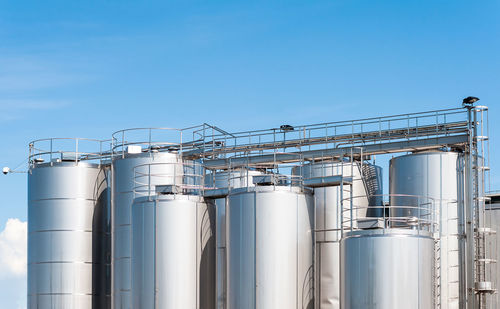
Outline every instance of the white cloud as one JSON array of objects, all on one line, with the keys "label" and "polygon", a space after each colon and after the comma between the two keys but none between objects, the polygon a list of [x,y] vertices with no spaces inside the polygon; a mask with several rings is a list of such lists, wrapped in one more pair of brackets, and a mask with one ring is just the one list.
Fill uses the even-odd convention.
[{"label": "white cloud", "polygon": [[57,88],[89,80],[88,76],[81,74],[67,73],[69,70],[63,68],[56,62],[49,62],[36,58],[23,55],[12,57],[4,57],[0,58],[0,92],[8,94],[23,94],[31,91],[42,90],[53,88]]},{"label": "white cloud", "polygon": [[70,105],[68,101],[43,100],[16,99],[9,100],[0,100],[0,111],[14,111],[25,110],[23,111],[30,110],[47,110],[61,108],[66,107]]},{"label": "white cloud", "polygon": [[0,100],[0,122],[11,121],[21,119],[26,116],[26,113],[37,111],[43,111],[61,109],[72,105],[66,101],[44,100],[20,99],[6,99],[4,100]]},{"label": "white cloud", "polygon": [[23,222],[18,219],[11,219],[13,218],[7,220],[4,230],[0,234],[0,276],[5,277],[25,277],[27,269],[27,222]]}]

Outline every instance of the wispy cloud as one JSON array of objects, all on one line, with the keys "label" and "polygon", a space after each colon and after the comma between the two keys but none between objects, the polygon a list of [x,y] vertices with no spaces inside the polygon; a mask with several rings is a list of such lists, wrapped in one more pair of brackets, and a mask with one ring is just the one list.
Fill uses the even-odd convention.
[{"label": "wispy cloud", "polygon": [[4,229],[0,234],[0,278],[17,277],[25,277],[27,269],[27,223],[20,220],[10,218],[7,222]]},{"label": "wispy cloud", "polygon": [[83,81],[87,79],[83,74],[78,75],[65,72],[57,63],[51,63],[32,57],[27,56],[25,57],[4,57],[0,58],[0,91],[9,94],[17,94],[21,91],[32,91],[58,87]]},{"label": "wispy cloud", "polygon": [[37,111],[41,111],[54,110],[67,107],[71,105],[71,103],[67,101],[48,100],[24,99],[5,99],[0,101],[0,122],[5,122],[17,120],[24,118],[28,113]]},{"label": "wispy cloud", "polygon": [[70,105],[70,103],[66,101],[41,100],[11,99],[13,100],[0,100],[0,111],[13,111],[26,110],[24,111],[31,110],[48,110],[66,107]]}]

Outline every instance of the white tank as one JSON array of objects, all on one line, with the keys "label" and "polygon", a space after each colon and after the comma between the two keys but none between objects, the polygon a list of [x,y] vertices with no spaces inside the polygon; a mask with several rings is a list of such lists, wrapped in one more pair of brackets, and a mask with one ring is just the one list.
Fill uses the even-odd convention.
[{"label": "white tank", "polygon": [[281,186],[258,186],[251,188],[233,189],[228,197],[227,220],[227,232],[228,283],[227,287],[228,309],[248,309],[303,308],[312,309],[314,305],[312,257],[313,245],[313,205],[312,196],[297,187]]},{"label": "white tank", "polygon": [[[436,251],[436,274],[440,279],[437,283],[437,294],[441,309],[452,309],[459,308],[460,292],[460,279],[459,224],[458,189],[461,184],[462,178],[461,174],[462,156],[454,152],[425,152],[396,157],[390,160],[390,183],[391,205],[409,205],[416,202],[415,197],[393,196],[397,194],[404,194],[434,199],[434,206],[440,211],[439,222],[439,235],[440,241]],[[417,210],[392,208],[390,213],[394,217],[419,217]]]},{"label": "white tank", "polygon": [[215,275],[214,204],[205,202],[201,197],[193,195],[178,195],[159,195],[151,197],[141,197],[136,199],[133,206],[132,237],[132,300],[134,309],[152,308],[173,309],[208,309],[215,308]]},{"label": "white tank", "polygon": [[183,180],[183,169],[180,156],[176,153],[158,152],[137,153],[139,154],[127,153],[114,158],[112,165],[113,184],[112,195],[112,212],[113,266],[113,309],[131,309],[131,237],[132,233],[131,226],[131,208],[134,197],[134,189],[138,195],[154,195],[155,185],[181,184]]},{"label": "white tank", "polygon": [[[315,295],[316,309],[340,309],[340,254],[339,250],[341,235],[340,231],[320,231],[330,229],[341,229],[341,223],[342,199],[340,186],[314,188],[315,220],[316,237],[315,254],[316,258],[315,267]],[[345,177],[353,176],[353,196],[357,197],[356,202],[358,206],[366,207],[370,204],[380,206],[377,198],[370,198],[370,196],[381,196],[382,188],[381,168],[370,164],[364,164],[365,181],[361,179],[360,165],[346,162],[319,162],[321,163],[307,164],[295,168],[293,174],[302,176],[306,180],[311,178],[343,175]],[[350,197],[350,186],[344,186],[344,200]],[[376,215],[376,209],[369,215]],[[348,206],[348,201],[343,205]]]},{"label": "white tank", "polygon": [[429,233],[417,230],[399,229],[373,229],[345,233],[341,243],[341,309],[429,309],[434,308],[434,298],[433,294],[434,284],[433,278],[434,262],[434,240]]},{"label": "white tank", "polygon": [[57,162],[33,164],[28,173],[28,308],[35,309],[69,308],[78,309],[109,308],[110,300],[109,227],[108,181],[106,166],[82,162]]},{"label": "white tank", "polygon": [[[215,203],[216,233],[216,309],[225,309],[227,306],[227,272],[226,239],[226,198],[213,199]],[[215,173],[207,174],[205,184],[210,188],[228,188],[232,189],[237,188],[253,187],[253,175],[262,175],[263,173],[259,171],[244,169],[235,169],[237,170],[225,171],[220,171]]]}]

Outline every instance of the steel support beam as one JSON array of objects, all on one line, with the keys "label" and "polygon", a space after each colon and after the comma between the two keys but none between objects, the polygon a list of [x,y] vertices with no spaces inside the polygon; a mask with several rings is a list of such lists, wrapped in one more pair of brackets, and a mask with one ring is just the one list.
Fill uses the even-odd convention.
[{"label": "steel support beam", "polygon": [[357,145],[349,147],[334,148],[296,152],[259,155],[242,157],[204,160],[205,168],[214,170],[258,165],[267,165],[289,163],[295,162],[326,159],[336,157],[341,157],[346,156],[352,153],[359,154],[362,149],[363,155],[371,155],[426,150],[437,149],[442,147],[461,146],[465,145],[468,141],[468,135],[445,136],[430,138],[411,140],[365,145]]}]

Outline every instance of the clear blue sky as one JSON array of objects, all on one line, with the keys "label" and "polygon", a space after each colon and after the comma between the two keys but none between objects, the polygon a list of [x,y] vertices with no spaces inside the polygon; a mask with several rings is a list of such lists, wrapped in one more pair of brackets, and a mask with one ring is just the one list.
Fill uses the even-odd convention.
[{"label": "clear blue sky", "polygon": [[[302,124],[456,107],[464,96],[473,95],[481,97],[481,103],[490,106],[492,138],[499,139],[500,87],[500,1],[412,1],[225,1],[0,1],[0,165],[15,166],[27,157],[27,145],[30,140],[47,137],[70,136],[109,138],[112,132],[126,127],[149,126],[185,127],[205,122],[212,123],[229,131],[275,127],[281,123]],[[21,174],[0,178],[0,231],[8,218],[26,219],[26,176]],[[492,158],[498,157],[500,141],[492,140]],[[6,305],[0,291],[0,308],[17,308],[12,304]],[[496,175],[500,165],[494,162],[492,166]],[[500,180],[495,180],[495,187],[500,189]]]}]

